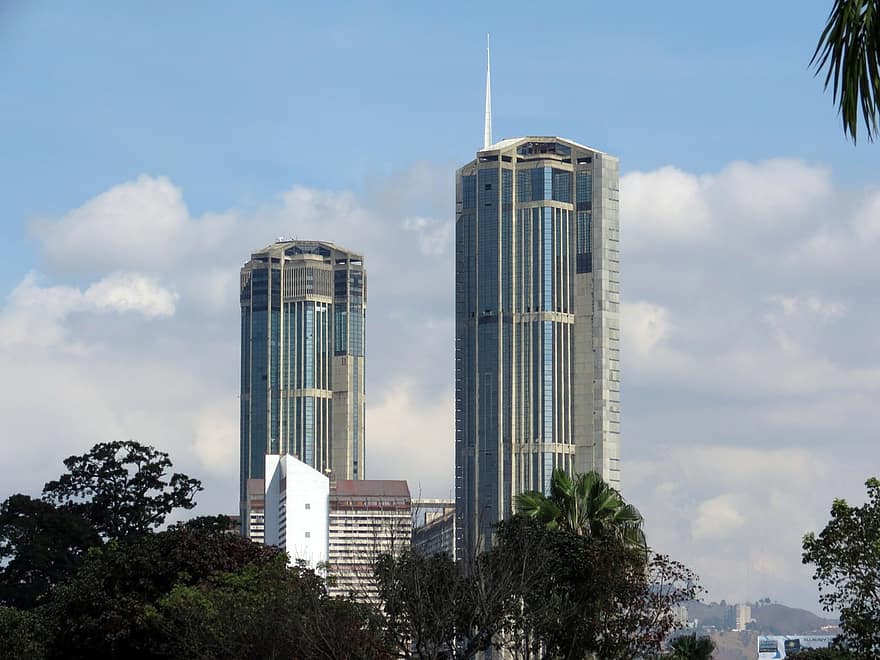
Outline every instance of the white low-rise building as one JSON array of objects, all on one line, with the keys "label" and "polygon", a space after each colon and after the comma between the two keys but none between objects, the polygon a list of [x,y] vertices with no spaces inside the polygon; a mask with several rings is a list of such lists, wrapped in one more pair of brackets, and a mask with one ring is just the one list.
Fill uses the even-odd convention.
[{"label": "white low-rise building", "polygon": [[313,569],[320,569],[328,561],[328,523],[330,482],[329,478],[291,455],[277,455],[267,454],[265,458],[265,507],[264,532],[266,545],[276,545],[288,553],[292,564],[303,563]]}]

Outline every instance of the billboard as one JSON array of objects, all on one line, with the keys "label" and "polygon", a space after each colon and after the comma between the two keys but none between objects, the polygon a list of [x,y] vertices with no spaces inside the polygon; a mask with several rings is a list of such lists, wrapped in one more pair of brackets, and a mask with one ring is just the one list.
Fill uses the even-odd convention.
[{"label": "billboard", "polygon": [[767,660],[784,658],[804,649],[826,648],[830,646],[835,637],[831,635],[785,635],[781,636],[758,636],[758,660]]}]

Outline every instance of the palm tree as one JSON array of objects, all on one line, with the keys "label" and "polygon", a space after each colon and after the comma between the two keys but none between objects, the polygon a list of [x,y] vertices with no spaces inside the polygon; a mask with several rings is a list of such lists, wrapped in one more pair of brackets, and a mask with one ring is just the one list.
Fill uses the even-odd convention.
[{"label": "palm tree", "polygon": [[715,649],[715,643],[707,636],[699,637],[694,633],[677,637],[671,642],[671,660],[711,660],[712,654]]},{"label": "palm tree", "polygon": [[563,529],[580,536],[615,537],[627,546],[647,549],[645,538],[642,528],[643,518],[634,506],[626,503],[618,491],[606,483],[598,473],[592,472],[570,476],[562,468],[553,471],[549,498],[536,490],[520,494],[517,498],[518,514],[543,522],[550,529]]},{"label": "palm tree", "polygon": [[834,0],[833,6],[810,63],[815,66],[817,75],[827,65],[825,88],[833,81],[834,102],[838,105],[845,133],[856,142],[859,110],[864,120],[869,141],[880,135],[878,128],[878,114],[880,110],[880,0]]}]

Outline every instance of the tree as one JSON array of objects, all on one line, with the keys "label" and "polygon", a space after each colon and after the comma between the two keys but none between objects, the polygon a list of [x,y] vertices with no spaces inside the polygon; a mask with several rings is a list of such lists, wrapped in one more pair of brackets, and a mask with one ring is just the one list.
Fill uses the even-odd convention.
[{"label": "tree", "polygon": [[268,562],[245,565],[241,571],[216,574],[197,584],[176,586],[169,594],[159,599],[149,616],[168,642],[164,649],[168,657],[195,658],[308,658],[333,660],[339,658],[370,660],[388,656],[383,652],[374,613],[369,607],[347,600],[329,599],[322,579],[309,569],[298,566],[287,567],[287,557],[280,555]]},{"label": "tree", "polygon": [[643,547],[632,547],[615,535],[579,535],[560,527],[553,529],[534,519],[519,516],[500,525],[496,535],[496,546],[483,555],[485,563],[519,567],[518,590],[509,602],[505,639],[509,642],[509,651],[528,658],[539,652],[546,658],[601,658],[605,660],[629,659],[658,652],[666,636],[675,626],[673,606],[696,597],[699,590],[695,575],[681,564],[661,555],[647,555]]},{"label": "tree", "polygon": [[880,480],[873,478],[866,481],[868,501],[860,507],[849,506],[843,498],[835,500],[831,509],[831,519],[819,535],[808,533],[803,540],[803,563],[815,565],[814,579],[818,582],[821,603],[826,611],[839,611],[842,631],[841,640],[858,657],[871,658],[880,657]]},{"label": "tree", "polygon": [[483,555],[469,565],[469,571],[465,573],[462,565],[443,553],[428,557],[407,549],[397,555],[381,554],[375,564],[375,574],[381,606],[382,627],[385,633],[386,647],[400,657],[464,659],[473,657],[491,648],[496,635],[504,630],[506,618],[518,592],[514,587],[518,579],[518,572],[512,571],[509,562],[489,562]]},{"label": "tree", "polygon": [[642,528],[643,518],[634,506],[625,502],[619,492],[606,483],[598,473],[592,472],[570,476],[564,470],[556,468],[552,476],[550,497],[536,491],[521,493],[517,498],[518,511],[520,515],[540,521],[550,529],[562,528],[577,535],[588,535],[606,538],[614,537],[633,547],[647,548]]},{"label": "tree", "polygon": [[669,657],[673,660],[711,660],[713,651],[715,650],[715,643],[707,636],[702,636],[698,637],[696,633],[681,635],[675,638],[670,645],[672,653]]},{"label": "tree", "polygon": [[256,544],[242,537],[200,525],[179,524],[159,533],[149,533],[109,543],[91,550],[84,558],[73,576],[53,590],[50,597],[40,608],[49,626],[47,648],[49,657],[68,658],[123,657],[168,657],[169,634],[158,626],[151,615],[159,601],[179,587],[200,585],[219,573],[239,573],[249,566],[269,564],[283,554],[278,549]]},{"label": "tree", "polygon": [[100,538],[92,525],[76,513],[56,507],[49,503],[18,494],[11,496],[0,505],[0,604],[26,609],[36,606],[53,587],[71,575],[82,556],[88,549],[101,543]]},{"label": "tree", "polygon": [[878,134],[878,113],[880,109],[880,0],[834,0],[833,6],[810,63],[815,68],[817,76],[827,66],[824,85],[826,90],[833,80],[833,97],[841,116],[844,132],[856,143],[860,112],[864,122],[869,141],[873,141]]},{"label": "tree", "polygon": [[22,610],[0,606],[0,651],[5,660],[33,660],[44,657],[45,653],[44,643],[43,622],[38,612]]},{"label": "tree", "polygon": [[159,527],[174,508],[192,509],[195,505],[193,496],[202,488],[200,481],[179,473],[168,474],[172,464],[167,454],[133,441],[117,441],[97,444],[87,454],[66,458],[64,463],[69,471],[57,480],[46,484],[43,491],[44,500],[78,513],[91,522],[105,539],[120,539],[133,534],[140,534]]}]

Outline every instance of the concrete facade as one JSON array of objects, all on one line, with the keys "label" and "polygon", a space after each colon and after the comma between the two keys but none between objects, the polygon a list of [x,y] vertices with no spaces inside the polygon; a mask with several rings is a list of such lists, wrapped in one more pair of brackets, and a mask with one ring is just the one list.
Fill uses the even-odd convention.
[{"label": "concrete facade", "polygon": [[351,595],[365,602],[378,602],[377,589],[373,575],[373,565],[379,555],[385,553],[395,554],[410,547],[412,535],[412,503],[407,483],[399,480],[339,480],[331,484],[329,512],[329,570],[331,578],[327,588],[331,595]]},{"label": "concrete facade", "polygon": [[267,454],[265,458],[265,544],[277,546],[288,553],[292,564],[303,563],[314,570],[321,570],[328,559],[328,524],[330,479],[291,455],[277,455]]}]

